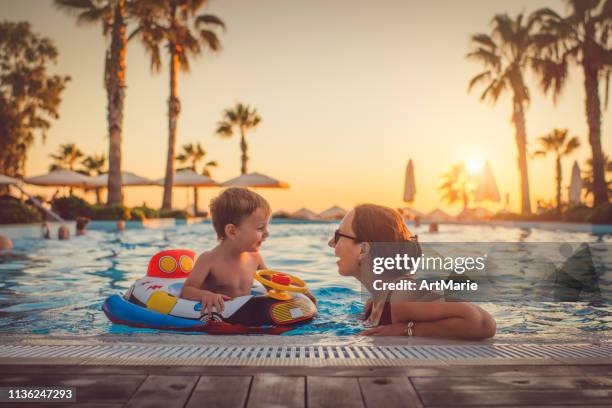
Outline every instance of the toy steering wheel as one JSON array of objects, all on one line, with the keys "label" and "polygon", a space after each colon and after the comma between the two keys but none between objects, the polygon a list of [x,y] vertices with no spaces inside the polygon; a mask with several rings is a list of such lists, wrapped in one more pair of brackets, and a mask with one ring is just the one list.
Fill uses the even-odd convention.
[{"label": "toy steering wheel", "polygon": [[291,299],[291,295],[285,292],[307,293],[308,290],[304,281],[292,275],[267,269],[259,270],[254,273],[254,278],[265,286],[272,289],[267,292],[267,296],[280,300],[286,300]]}]

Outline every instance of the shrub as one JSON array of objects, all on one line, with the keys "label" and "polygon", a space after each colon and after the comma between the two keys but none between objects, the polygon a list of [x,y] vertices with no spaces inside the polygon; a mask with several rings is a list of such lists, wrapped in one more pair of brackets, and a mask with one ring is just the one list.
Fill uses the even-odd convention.
[{"label": "shrub", "polygon": [[591,215],[588,220],[590,222],[596,224],[612,224],[612,203],[608,202],[609,203],[604,203],[594,208]]},{"label": "shrub", "polygon": [[562,215],[562,220],[568,222],[588,222],[590,217],[593,213],[593,209],[583,204],[579,204],[571,207],[566,210]]},{"label": "shrub", "polygon": [[129,208],[125,206],[119,205],[94,205],[92,208],[92,213],[90,218],[94,220],[131,220],[131,212]]},{"label": "shrub", "polygon": [[143,221],[147,218],[144,213],[140,209],[136,208],[132,208],[130,211],[130,219],[133,220],[139,221]]},{"label": "shrub", "polygon": [[135,218],[140,219],[139,216],[141,215],[135,216],[135,212],[137,214],[141,214],[145,218],[149,219],[154,218],[159,218],[159,212],[156,210],[152,208],[146,206],[146,203],[141,206],[133,207],[132,210],[132,218]]},{"label": "shrub", "polygon": [[80,216],[91,218],[92,212],[92,206],[87,202],[81,198],[74,196],[68,196],[66,197],[61,197],[57,198],[52,201],[52,208],[58,215],[64,219],[73,220]]},{"label": "shrub", "polygon": [[187,211],[183,210],[160,210],[159,217],[164,218],[187,219],[188,217]]},{"label": "shrub", "polygon": [[17,200],[6,199],[2,198],[0,206],[0,224],[23,223],[30,223],[41,222],[42,217],[36,208],[30,206]]}]

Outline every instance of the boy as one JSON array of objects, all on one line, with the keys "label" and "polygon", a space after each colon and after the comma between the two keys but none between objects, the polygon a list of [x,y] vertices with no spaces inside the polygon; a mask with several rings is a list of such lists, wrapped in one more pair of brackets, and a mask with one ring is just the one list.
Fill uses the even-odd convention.
[{"label": "boy", "polygon": [[256,270],[266,268],[263,260],[258,251],[262,243],[268,236],[267,226],[270,215],[270,207],[266,200],[258,194],[243,188],[229,188],[212,201],[210,207],[213,225],[220,243],[210,251],[202,253],[198,258],[192,271],[183,286],[181,297],[188,299],[201,301],[202,314],[208,313],[208,318],[211,319],[213,306],[219,314],[224,311],[224,301],[236,297],[250,294],[253,281],[253,275]]}]

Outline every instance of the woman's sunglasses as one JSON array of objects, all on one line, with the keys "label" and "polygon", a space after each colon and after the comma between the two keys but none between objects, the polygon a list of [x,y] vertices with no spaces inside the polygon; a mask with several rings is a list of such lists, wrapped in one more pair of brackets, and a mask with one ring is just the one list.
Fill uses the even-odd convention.
[{"label": "woman's sunglasses", "polygon": [[[355,241],[359,240],[355,237],[341,233],[339,229],[334,230],[334,235],[333,239],[334,241],[334,245],[336,245],[342,237]],[[418,252],[421,252],[420,246],[418,240],[418,235],[415,235],[410,237],[409,241],[411,242],[415,242],[417,246]]]},{"label": "woman's sunglasses", "polygon": [[334,239],[333,237],[334,243],[334,245],[338,243],[338,242],[342,237],[353,240],[353,241],[357,241],[357,238],[352,236],[341,233],[339,229],[336,229],[334,233]]}]

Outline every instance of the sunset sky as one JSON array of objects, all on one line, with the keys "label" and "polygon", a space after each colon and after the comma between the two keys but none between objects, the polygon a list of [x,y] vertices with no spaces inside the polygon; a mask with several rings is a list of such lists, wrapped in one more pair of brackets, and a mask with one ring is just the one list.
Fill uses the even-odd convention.
[{"label": "sunset sky", "polygon": [[[265,173],[291,183],[291,190],[261,191],[275,209],[294,210],[304,206],[319,212],[333,204],[348,208],[365,201],[397,207],[402,205],[404,174],[408,158],[414,159],[418,197],[413,207],[426,211],[439,207],[456,214],[461,206],[449,207],[440,201],[440,176],[458,161],[474,159],[489,160],[502,196],[509,192],[512,211],[519,211],[519,181],[509,96],[505,96],[495,107],[479,101],[480,89],[468,95],[467,81],[483,69],[479,64],[465,59],[471,34],[489,31],[491,17],[497,13],[529,13],[545,5],[565,13],[564,2],[552,0],[482,0],[388,1],[320,0],[298,1],[268,0],[212,0],[207,10],[223,19],[229,28],[220,35],[224,50],[218,55],[207,54],[192,62],[192,73],[179,75],[179,95],[182,104],[177,145],[200,141],[208,153],[206,160],[217,160],[220,165],[212,174],[220,182],[240,174],[239,138],[221,139],[212,134],[223,110],[239,101],[256,106],[264,121],[248,138],[251,159],[248,170]],[[62,143],[75,142],[86,154],[107,152],[106,99],[102,81],[105,43],[100,26],[77,26],[75,19],[54,8],[51,1],[23,0],[0,2],[1,19],[30,21],[35,31],[53,39],[61,55],[53,71],[71,76],[60,110],[60,119],[55,121],[44,145],[39,137],[27,157],[26,176],[46,173],[51,160],[48,156]],[[127,90],[123,136],[123,169],[155,179],[164,175],[167,141],[167,112],[168,82],[166,65],[162,74],[152,74],[141,43],[134,41],[127,46]],[[532,102],[526,116],[528,139],[533,151],[538,137],[554,128],[567,128],[582,141],[580,149],[563,163],[565,194],[574,158],[582,167],[589,156],[582,72],[573,68],[570,81],[556,107],[541,93],[529,76]],[[532,201],[554,197],[553,157],[529,160]],[[126,204],[161,206],[162,188],[126,188]],[[603,113],[602,139],[604,152],[612,153],[611,112]],[[186,205],[186,190],[175,188],[174,207]],[[219,189],[201,190],[202,208]]]}]

